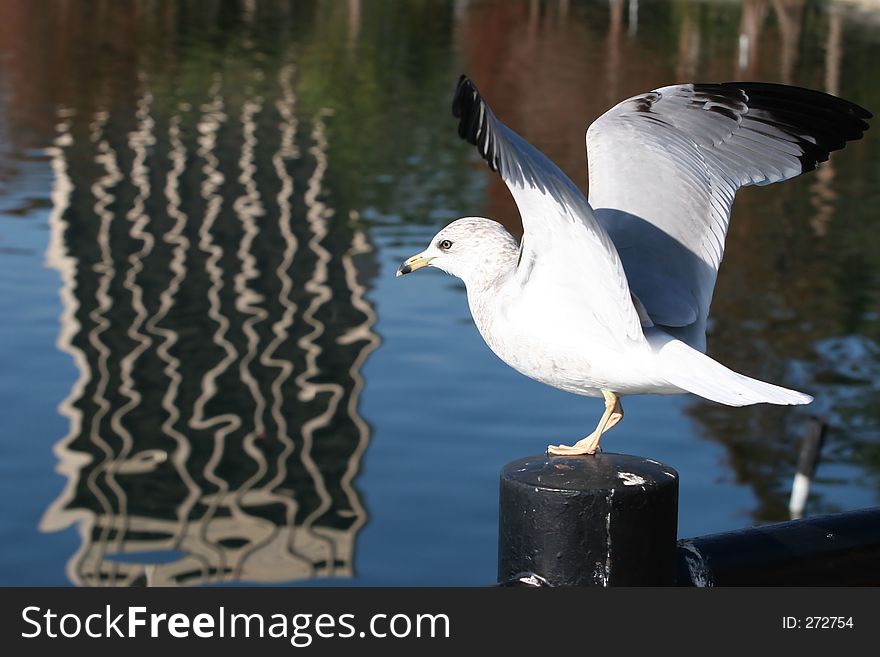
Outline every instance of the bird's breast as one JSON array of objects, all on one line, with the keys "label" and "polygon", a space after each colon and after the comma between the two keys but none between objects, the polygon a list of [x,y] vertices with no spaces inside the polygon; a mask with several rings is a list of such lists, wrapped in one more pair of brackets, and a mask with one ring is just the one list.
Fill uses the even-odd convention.
[{"label": "bird's breast", "polygon": [[496,355],[517,371],[540,382],[577,394],[599,397],[602,389],[624,392],[641,390],[643,384],[653,385],[654,371],[654,357],[647,345],[634,345],[623,337],[610,335],[592,319],[592,314],[579,309],[562,312],[551,304],[543,305],[532,302],[525,307],[500,295],[490,303],[469,298],[475,323],[484,340]]}]

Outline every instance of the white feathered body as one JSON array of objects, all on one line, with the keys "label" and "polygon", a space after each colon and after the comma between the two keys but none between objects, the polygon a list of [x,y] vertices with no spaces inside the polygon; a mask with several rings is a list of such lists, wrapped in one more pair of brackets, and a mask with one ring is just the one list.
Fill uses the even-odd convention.
[{"label": "white feathered body", "polygon": [[622,338],[599,323],[592,311],[592,299],[582,297],[577,305],[568,305],[559,295],[559,286],[546,287],[536,284],[522,289],[512,276],[494,295],[468,294],[469,304],[476,325],[486,343],[499,358],[519,372],[535,380],[572,393],[594,397],[602,397],[601,389],[610,390],[622,395],[641,394],[673,394],[687,392],[667,382],[660,373],[657,357],[644,334],[635,339]]},{"label": "white feathered body", "polygon": [[495,354],[512,368],[536,381],[580,395],[601,397],[603,388],[624,395],[681,393],[686,391],[667,382],[660,373],[656,355],[643,331],[630,337],[602,323],[597,312],[605,295],[596,285],[595,296],[577,280],[566,277],[542,279],[536,271],[524,287],[515,275],[514,263],[505,263],[510,273],[488,294],[483,293],[478,282],[468,281],[468,301],[474,321],[483,338]]},{"label": "white feathered body", "polygon": [[468,294],[469,302],[476,326],[492,351],[507,364],[519,372],[542,383],[579,395],[601,398],[603,389],[622,396],[640,394],[680,394],[690,392],[725,405],[740,406],[758,403],[803,404],[812,401],[811,396],[739,374],[656,327],[644,327],[640,339],[620,340],[592,316],[588,298],[576,311],[554,303],[550,294],[537,303],[529,300],[529,295],[517,294],[512,281],[510,294],[488,295]]}]

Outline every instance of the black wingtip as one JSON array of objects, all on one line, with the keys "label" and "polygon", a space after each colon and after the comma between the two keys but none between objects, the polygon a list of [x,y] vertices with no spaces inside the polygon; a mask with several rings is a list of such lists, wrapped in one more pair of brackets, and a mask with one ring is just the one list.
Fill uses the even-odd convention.
[{"label": "black wingtip", "polygon": [[762,82],[727,82],[717,86],[729,89],[735,89],[745,94],[750,109],[762,112],[762,118],[796,137],[804,152],[800,159],[804,171],[814,170],[819,163],[827,160],[831,152],[844,148],[847,142],[861,139],[870,126],[866,121],[874,116],[870,111],[850,101],[820,91],[794,86]]},{"label": "black wingtip", "polygon": [[452,113],[455,118],[461,118],[463,110],[463,99],[466,94],[470,93],[474,93],[479,97],[479,93],[476,88],[466,74],[461,74],[457,83],[452,105]]},{"label": "black wingtip", "polygon": [[499,171],[497,159],[492,152],[493,137],[491,123],[491,111],[476,86],[466,75],[462,74],[458,81],[452,103],[452,115],[459,120],[458,133],[460,137],[476,147],[493,171]]},{"label": "black wingtip", "polygon": [[[846,114],[854,118],[865,120],[873,118],[873,114],[865,108],[855,103],[831,94],[822,91],[796,86],[765,82],[727,82],[720,85],[727,87],[738,87],[751,96],[755,95],[812,105]],[[867,123],[863,129],[867,131]]]}]

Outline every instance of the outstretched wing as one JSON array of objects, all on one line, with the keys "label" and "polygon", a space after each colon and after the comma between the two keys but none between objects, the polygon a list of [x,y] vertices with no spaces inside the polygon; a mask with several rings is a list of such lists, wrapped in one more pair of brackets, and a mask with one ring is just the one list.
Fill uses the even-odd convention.
[{"label": "outstretched wing", "polygon": [[492,169],[498,172],[510,190],[519,209],[524,230],[516,276],[525,294],[553,295],[553,299],[573,309],[591,313],[601,327],[619,337],[642,339],[641,323],[630,293],[622,263],[610,238],[597,221],[583,193],[553,162],[496,118],[474,84],[465,76],[460,77],[453,102],[453,115],[459,119],[459,135],[475,146]]},{"label": "outstretched wing", "polygon": [[631,288],[653,321],[694,347],[704,351],[706,322],[736,190],[745,185],[763,185],[785,180],[815,168],[829,153],[862,136],[871,114],[853,103],[816,91],[778,84],[738,82],[717,84],[686,84],[661,88],[623,101],[596,120],[588,129],[586,138],[589,164],[589,203],[617,248]]}]

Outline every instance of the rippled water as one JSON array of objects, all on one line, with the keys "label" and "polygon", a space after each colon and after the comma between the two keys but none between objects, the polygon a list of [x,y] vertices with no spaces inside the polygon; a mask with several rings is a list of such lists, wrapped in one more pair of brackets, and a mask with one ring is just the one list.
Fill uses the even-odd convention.
[{"label": "rippled water", "polygon": [[[518,231],[518,216],[505,188],[456,134],[449,108],[456,76],[468,71],[502,118],[557,161],[577,181],[586,181],[582,133],[591,120],[626,96],[677,81],[745,79],[780,81],[823,89],[879,110],[880,16],[859,4],[786,0],[639,2],[230,2],[38,3],[8,0],[0,4],[0,381],[4,428],[0,437],[0,584],[196,585],[239,581],[380,584],[482,584],[495,580],[497,474],[505,462],[542,451],[547,442],[577,439],[593,426],[600,404],[529,382],[496,359],[475,332],[459,282],[433,271],[395,281],[396,264],[423,247],[439,226],[461,215],[486,214]],[[681,473],[680,533],[685,536],[783,519],[798,445],[811,413],[829,420],[828,442],[807,512],[826,512],[877,504],[880,485],[880,232],[880,131],[876,128],[813,174],[777,187],[744,190],[738,197],[713,307],[709,352],[738,371],[811,392],[818,400],[807,408],[726,408],[692,397],[628,399],[626,421],[605,438],[605,447],[666,461]]]}]

